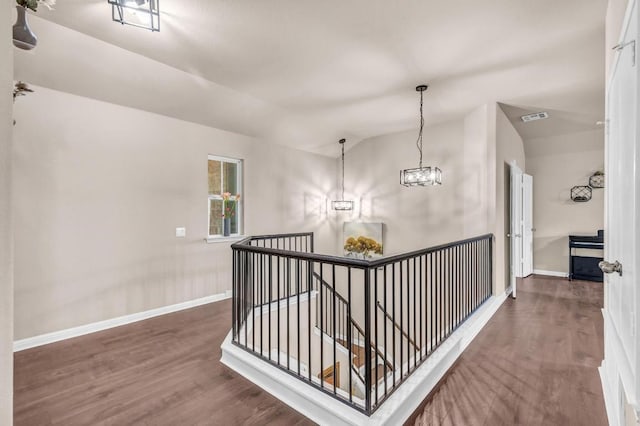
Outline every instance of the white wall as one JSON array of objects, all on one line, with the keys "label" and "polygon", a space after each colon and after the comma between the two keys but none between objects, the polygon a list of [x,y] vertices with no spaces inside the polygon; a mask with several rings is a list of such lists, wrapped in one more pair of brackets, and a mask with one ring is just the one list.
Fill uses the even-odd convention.
[{"label": "white wall", "polygon": [[594,235],[598,229],[604,229],[604,189],[593,189],[591,201],[584,203],[576,203],[570,200],[570,188],[577,185],[588,185],[588,179],[596,170],[604,171],[604,130],[597,130],[588,132],[527,140],[525,144],[527,159],[527,173],[533,176],[534,184],[533,198],[534,214],[534,269],[569,273],[569,261],[568,235]]},{"label": "white wall", "polygon": [[463,145],[464,183],[464,234],[466,238],[493,232],[495,217],[495,183],[496,174],[495,169],[496,165],[495,150],[495,106],[486,103],[471,112],[464,118],[464,141]]},{"label": "white wall", "polygon": [[[316,232],[317,252],[332,250],[335,226],[326,211],[326,199],[335,187],[336,160],[268,144],[254,139],[154,114],[34,86],[35,93],[17,102],[14,153],[15,229],[15,338],[20,339],[220,293],[231,288],[231,251],[229,242],[208,244],[203,241],[207,234],[207,154],[214,154],[245,159],[244,190],[245,234],[309,230]],[[175,227],[186,226],[187,238],[175,238]]]},{"label": "white wall", "polygon": [[[464,170],[463,146],[464,142],[464,122],[460,120],[424,128],[424,165],[439,166],[443,173],[443,185],[434,187],[405,187],[399,184],[399,174],[401,169],[418,167],[418,152],[415,145],[417,130],[376,137],[362,142],[346,153],[345,189],[347,198],[354,198],[357,202],[353,214],[341,214],[338,219],[340,223],[349,220],[384,223],[384,250],[386,255],[399,253],[454,241],[464,236],[464,199],[466,179],[473,179]],[[340,230],[339,241],[343,237]]]},{"label": "white wall", "polygon": [[0,85],[1,89],[0,104],[0,425],[12,425],[13,397],[13,289],[12,264],[13,260],[12,247],[13,241],[11,215],[11,170],[12,120],[13,57],[12,37],[11,35],[13,2],[3,2],[0,8]]},{"label": "white wall", "polygon": [[[338,229],[342,221],[351,220],[385,223],[385,254],[395,254],[488,233],[495,233],[496,291],[503,291],[508,265],[504,260],[508,217],[508,195],[505,191],[505,185],[508,181],[508,171],[505,179],[505,166],[514,160],[524,169],[525,165],[523,141],[499,106],[493,103],[476,108],[461,119],[424,128],[424,165],[438,165],[443,171],[443,186],[437,187],[405,188],[399,184],[399,171],[404,168],[417,167],[418,155],[415,145],[417,130],[382,136],[365,140],[346,153],[346,196],[357,201],[353,214],[343,214],[338,217]],[[340,230],[338,238],[343,237]]]}]

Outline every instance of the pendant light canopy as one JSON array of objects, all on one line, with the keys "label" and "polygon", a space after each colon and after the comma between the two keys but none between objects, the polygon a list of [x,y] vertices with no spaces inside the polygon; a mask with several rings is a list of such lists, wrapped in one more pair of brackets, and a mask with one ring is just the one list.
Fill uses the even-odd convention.
[{"label": "pendant light canopy", "polygon": [[159,0],[107,0],[112,7],[112,17],[113,21],[132,26],[148,29],[154,32],[160,32],[160,23]]},{"label": "pendant light canopy", "polygon": [[419,168],[414,168],[401,170],[400,175],[400,183],[405,186],[430,186],[441,185],[442,181],[442,171],[437,167],[428,166],[424,167],[422,163],[423,159],[423,130],[424,126],[423,107],[423,93],[427,90],[428,86],[426,85],[420,85],[415,88],[420,94],[420,125],[418,138],[416,143],[419,153]]},{"label": "pendant light canopy", "polygon": [[349,211],[353,210],[353,200],[345,200],[344,193],[344,145],[347,141],[344,139],[342,139],[338,142],[341,146],[341,159],[342,169],[341,190],[342,188],[341,195],[341,199],[332,201],[332,209],[339,211]]}]

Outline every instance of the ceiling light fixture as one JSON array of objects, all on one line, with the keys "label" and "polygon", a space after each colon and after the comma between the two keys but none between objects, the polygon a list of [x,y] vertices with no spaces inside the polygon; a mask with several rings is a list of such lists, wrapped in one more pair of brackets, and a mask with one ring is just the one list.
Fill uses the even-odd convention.
[{"label": "ceiling light fixture", "polygon": [[332,209],[339,211],[349,211],[353,210],[353,200],[345,200],[344,191],[344,162],[345,164],[344,157],[344,145],[347,141],[344,139],[342,139],[338,142],[341,146],[341,152],[342,172],[342,176],[341,185],[342,183],[341,199],[332,201]]},{"label": "ceiling light fixture", "polygon": [[113,21],[132,26],[148,29],[154,32],[160,32],[160,23],[159,0],[107,0],[112,7],[112,17]]},{"label": "ceiling light fixture", "polygon": [[433,186],[442,184],[442,171],[437,167],[433,167],[429,166],[423,167],[423,131],[424,127],[423,106],[423,93],[427,90],[428,86],[426,85],[420,85],[416,87],[416,91],[420,92],[420,126],[418,138],[416,143],[419,153],[419,167],[410,169],[401,170],[400,175],[400,183],[405,186]]}]

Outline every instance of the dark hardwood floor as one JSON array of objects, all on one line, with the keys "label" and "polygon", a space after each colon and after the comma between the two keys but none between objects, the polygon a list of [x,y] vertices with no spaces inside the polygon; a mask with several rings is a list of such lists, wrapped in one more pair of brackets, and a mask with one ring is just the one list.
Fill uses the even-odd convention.
[{"label": "dark hardwood floor", "polygon": [[314,424],[297,412],[220,363],[221,351],[220,346],[231,326],[231,301],[223,301],[163,316],[93,334],[16,353],[15,360],[15,425],[35,426],[48,425],[296,425]]},{"label": "dark hardwood floor", "polygon": [[590,426],[607,425],[607,421],[600,379],[597,368],[603,359],[603,321],[601,311],[603,300],[602,284],[534,276],[519,283],[517,300],[508,299],[463,354],[455,365],[406,424],[413,425],[563,425]]},{"label": "dark hardwood floor", "polygon": [[[247,425],[293,425],[312,424],[308,420],[220,363],[220,344],[230,328],[230,301],[224,301],[17,353],[15,357],[15,425]],[[408,425],[607,425],[598,370],[602,357],[602,284],[533,277],[520,284],[518,301],[507,300],[419,410],[412,415]]]}]

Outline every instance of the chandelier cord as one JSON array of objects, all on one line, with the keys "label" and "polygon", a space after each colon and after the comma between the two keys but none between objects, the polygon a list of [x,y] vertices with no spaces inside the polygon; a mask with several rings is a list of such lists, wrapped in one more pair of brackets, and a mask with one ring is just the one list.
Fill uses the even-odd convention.
[{"label": "chandelier cord", "polygon": [[424,125],[423,108],[423,91],[420,91],[420,126],[418,138],[416,142],[417,147],[419,152],[419,168],[422,169],[423,157],[423,129]]},{"label": "chandelier cord", "polygon": [[341,153],[342,163],[342,199],[344,202],[344,191],[345,193],[344,187],[345,189],[344,180],[345,182],[344,173],[344,168],[345,170],[344,164],[345,160],[344,159],[344,142],[341,142],[341,147],[342,155]]}]

